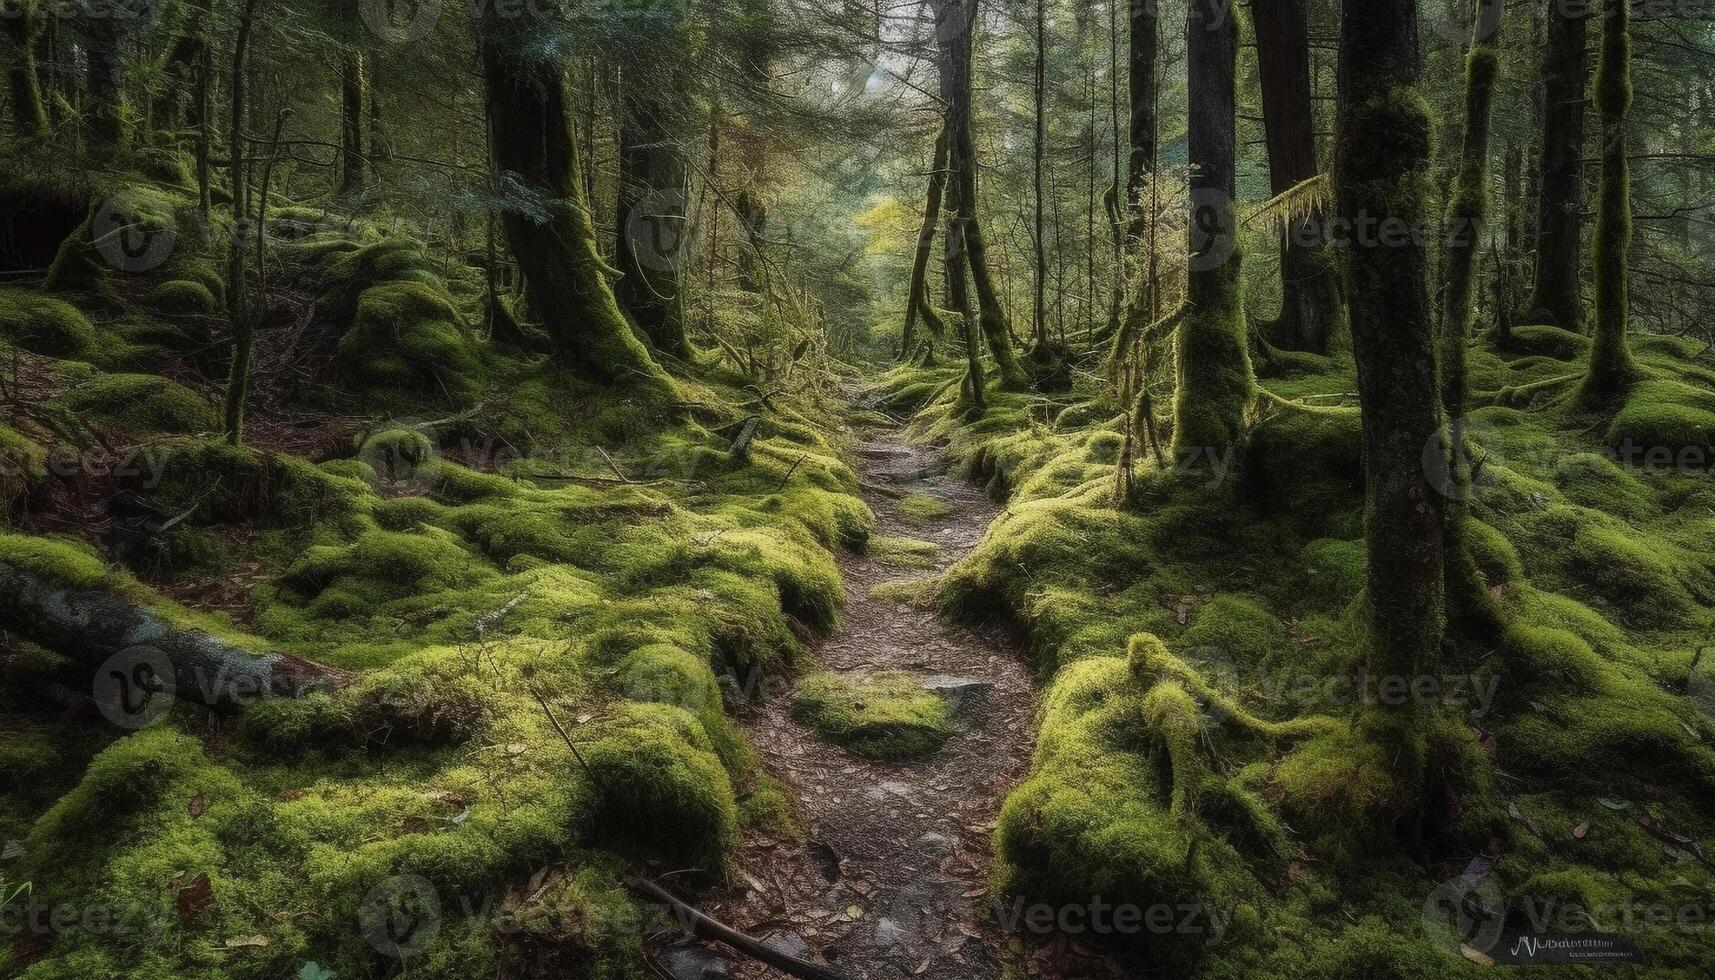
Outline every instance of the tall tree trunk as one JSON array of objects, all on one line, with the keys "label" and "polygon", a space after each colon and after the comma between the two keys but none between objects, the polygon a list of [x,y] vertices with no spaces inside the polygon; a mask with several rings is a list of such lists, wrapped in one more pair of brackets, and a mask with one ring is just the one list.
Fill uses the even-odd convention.
[{"label": "tall tree trunk", "polygon": [[[761,273],[765,271],[761,258],[769,214],[763,195],[770,152],[766,136],[748,122],[740,128],[735,140],[741,188],[735,197],[734,208],[745,244],[738,252],[737,267],[740,289],[754,293],[764,292],[766,286]],[[774,41],[776,28],[771,0],[741,0],[739,14],[746,24],[745,40],[740,52],[741,70],[749,86],[758,92],[769,92],[773,81],[772,66],[777,54]]]},{"label": "tall tree trunk", "polygon": [[909,283],[900,354],[902,359],[911,358],[915,345],[915,326],[920,313],[929,321],[932,333],[939,333],[935,326],[934,313],[929,304],[927,284],[927,272],[947,181],[948,141],[944,127],[937,136],[927,192],[923,218],[916,244]]},{"label": "tall tree trunk", "polygon": [[43,32],[44,21],[37,10],[29,8],[10,11],[7,16],[0,17],[0,53],[6,61],[7,91],[12,112],[14,136],[21,139],[38,135],[48,127],[48,118],[38,75],[35,47]]},{"label": "tall tree trunk", "polygon": [[1448,215],[1446,307],[1440,364],[1443,406],[1449,421],[1448,481],[1451,489],[1445,525],[1446,618],[1450,635],[1476,635],[1497,623],[1495,608],[1478,571],[1466,537],[1471,475],[1464,446],[1468,384],[1466,356],[1471,330],[1476,279],[1475,264],[1489,212],[1488,169],[1491,109],[1499,66],[1499,37],[1503,22],[1504,0],[1478,0],[1479,8],[1466,64],[1464,137]]},{"label": "tall tree trunk", "polygon": [[120,24],[116,19],[102,12],[79,20],[79,30],[86,42],[86,111],[90,136],[90,150],[99,159],[110,159],[123,145],[125,110],[119,48]]},{"label": "tall tree trunk", "polygon": [[1531,318],[1545,320],[1565,329],[1578,331],[1583,323],[1580,273],[1583,196],[1582,160],[1585,140],[1586,12],[1583,4],[1553,3],[1549,5],[1548,39],[1544,65],[1543,135],[1537,220],[1537,253]]},{"label": "tall tree trunk", "polygon": [[[1367,597],[1370,632],[1365,670],[1371,678],[1437,676],[1444,626],[1444,499],[1430,484],[1423,465],[1426,449],[1440,444],[1442,426],[1427,278],[1427,250],[1421,234],[1388,236],[1343,251],[1347,268],[1351,329],[1361,408],[1366,497]],[[1429,227],[1429,150],[1433,125],[1416,91],[1422,71],[1415,0],[1342,0],[1343,26],[1339,54],[1339,95],[1335,166],[1337,210],[1342,219],[1376,228],[1383,222],[1418,230]],[[1428,774],[1420,705],[1403,698],[1399,704],[1371,704],[1361,719],[1364,734],[1382,744],[1402,794],[1399,816],[1418,799]]]},{"label": "tall tree trunk", "polygon": [[1187,311],[1177,336],[1179,385],[1175,403],[1174,453],[1184,465],[1211,462],[1243,444],[1246,414],[1256,394],[1242,307],[1240,266],[1234,205],[1236,184],[1235,81],[1238,29],[1230,12],[1216,3],[1192,2],[1187,15],[1188,133],[1190,180],[1190,257],[1188,262]]},{"label": "tall tree trunk", "polygon": [[365,91],[366,87],[364,57],[361,51],[353,48],[343,52],[341,67],[342,110],[341,115],[341,168],[340,193],[344,195],[357,195],[363,192],[365,185],[366,162],[364,148]]},{"label": "tall tree trunk", "polygon": [[615,263],[624,275],[616,289],[619,300],[655,351],[687,363],[694,357],[684,322],[680,269],[685,258],[684,239],[688,223],[687,171],[681,149],[666,126],[667,106],[659,99],[661,79],[634,78],[622,79],[620,98],[620,134]]},{"label": "tall tree trunk", "polygon": [[227,441],[234,445],[242,444],[246,404],[249,390],[255,323],[245,301],[245,247],[247,240],[248,215],[244,207],[247,196],[243,123],[245,118],[249,46],[259,0],[245,0],[237,27],[232,68],[228,141],[229,169],[234,227],[230,236],[227,275],[229,321],[233,338],[233,348],[225,397],[224,430]]},{"label": "tall tree trunk", "polygon": [[1602,133],[1601,174],[1594,240],[1594,271],[1596,283],[1596,315],[1589,366],[1579,399],[1586,408],[1603,409],[1622,397],[1638,373],[1628,345],[1628,257],[1632,236],[1628,163],[1629,119],[1634,94],[1630,73],[1631,49],[1628,0],[1606,0],[1601,52],[1596,81],[1596,100],[1601,111]]},{"label": "tall tree trunk", "polygon": [[1130,98],[1128,171],[1126,212],[1128,216],[1127,237],[1134,250],[1144,240],[1148,215],[1142,203],[1142,196],[1157,161],[1156,79],[1159,26],[1157,3],[1134,0],[1130,5],[1130,22],[1128,66]]},{"label": "tall tree trunk", "polygon": [[196,30],[200,38],[200,43],[194,78],[194,93],[192,106],[193,122],[196,130],[195,161],[199,213],[206,224],[211,207],[211,158],[213,126],[212,90],[214,82],[213,47],[213,0],[199,0],[196,9]]},{"label": "tall tree trunk", "polygon": [[1016,390],[1028,388],[1029,382],[1012,348],[1009,325],[1002,295],[991,273],[983,231],[977,216],[977,163],[972,126],[972,84],[971,67],[978,0],[937,0],[937,38],[940,50],[941,80],[950,141],[949,156],[954,182],[958,187],[958,218],[966,263],[976,290],[981,331],[994,358],[1002,388]]},{"label": "tall tree trunk", "polygon": [[1039,351],[1045,349],[1048,339],[1046,303],[1047,255],[1044,227],[1044,168],[1046,145],[1046,109],[1047,37],[1046,0],[1035,0],[1035,55],[1033,85],[1034,131],[1033,156],[1033,213],[1034,222],[1033,249],[1034,267],[1033,324],[1036,347]]},{"label": "tall tree trunk", "polygon": [[536,196],[547,218],[508,210],[503,221],[509,246],[523,273],[531,309],[541,317],[557,358],[583,376],[603,383],[664,381],[662,373],[619,309],[608,277],[618,274],[602,260],[583,187],[582,162],[568,122],[563,63],[530,43],[541,31],[543,13],[511,18],[492,6],[485,9],[478,26],[495,166]]},{"label": "tall tree trunk", "polygon": [[[1279,195],[1318,174],[1308,28],[1309,0],[1252,0],[1256,36],[1272,194]],[[1291,224],[1281,248],[1282,315],[1263,331],[1277,347],[1325,353],[1344,331],[1343,310],[1336,270],[1319,230],[1325,227],[1325,216],[1319,212]]]}]

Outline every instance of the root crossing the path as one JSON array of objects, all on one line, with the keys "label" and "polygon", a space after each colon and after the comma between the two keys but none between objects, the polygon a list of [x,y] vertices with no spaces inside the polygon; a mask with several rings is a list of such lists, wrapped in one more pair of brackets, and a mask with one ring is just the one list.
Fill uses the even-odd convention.
[{"label": "root crossing the path", "polygon": [[[746,840],[732,884],[705,897],[704,908],[720,919],[795,955],[822,956],[839,975],[857,980],[911,976],[973,980],[1000,976],[1010,939],[1002,927],[1006,910],[990,892],[991,842],[998,805],[1027,771],[1037,693],[1014,643],[1001,631],[974,632],[944,623],[933,610],[871,593],[879,584],[935,576],[977,546],[998,510],[979,490],[947,474],[935,450],[909,443],[895,431],[872,431],[857,448],[858,465],[877,519],[876,539],[912,538],[938,545],[926,568],[901,569],[876,550],[842,559],[846,603],[842,627],[815,650],[815,668],[858,682],[880,673],[903,674],[946,697],[953,710],[953,733],[938,750],[922,758],[891,762],[863,758],[827,742],[793,716],[793,695],[780,693],[748,708],[743,722],[767,769],[799,801],[806,839],[793,843],[753,834]],[[779,977],[755,961],[716,963],[714,950],[681,946],[665,950],[662,964],[672,976]]]}]

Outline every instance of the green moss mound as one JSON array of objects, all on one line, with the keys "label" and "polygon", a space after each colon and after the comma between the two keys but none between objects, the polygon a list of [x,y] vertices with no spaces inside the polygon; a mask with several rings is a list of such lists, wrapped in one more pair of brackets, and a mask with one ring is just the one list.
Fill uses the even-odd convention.
[{"label": "green moss mound", "polygon": [[449,297],[423,282],[388,282],[365,290],[359,299],[352,326],[338,344],[342,367],[352,379],[369,387],[378,400],[442,402],[454,406],[471,406],[482,391],[483,373],[467,323]]},{"label": "green moss mound", "polygon": [[16,289],[0,289],[0,336],[21,348],[30,352],[63,359],[90,360],[97,356],[97,336],[94,326],[78,309],[65,301]]},{"label": "green moss mound", "polygon": [[919,686],[909,675],[884,673],[855,678],[825,673],[805,677],[794,694],[793,715],[823,738],[858,755],[881,759],[902,759],[928,755],[939,749],[951,733],[951,709],[943,697]]},{"label": "green moss mound", "polygon": [[113,426],[136,434],[193,433],[216,430],[221,426],[215,409],[201,396],[180,384],[159,376],[138,374],[109,374],[98,376],[71,389],[63,398],[66,408],[96,423]]},{"label": "green moss mound", "polygon": [[153,309],[171,316],[214,316],[219,310],[220,304],[207,285],[200,282],[185,280],[169,280],[158,285],[149,292],[148,303]]}]

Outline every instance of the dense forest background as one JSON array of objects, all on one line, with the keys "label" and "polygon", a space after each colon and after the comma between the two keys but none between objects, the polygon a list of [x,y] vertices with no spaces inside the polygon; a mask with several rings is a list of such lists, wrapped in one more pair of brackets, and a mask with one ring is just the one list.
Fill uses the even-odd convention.
[{"label": "dense forest background", "polygon": [[[1522,961],[1688,979],[1715,969],[1715,662],[1705,656],[1715,600],[1715,6],[1683,0],[0,0],[0,975],[28,977],[705,976],[1452,976]],[[1090,924],[1116,908],[1169,914],[1163,928]]]}]

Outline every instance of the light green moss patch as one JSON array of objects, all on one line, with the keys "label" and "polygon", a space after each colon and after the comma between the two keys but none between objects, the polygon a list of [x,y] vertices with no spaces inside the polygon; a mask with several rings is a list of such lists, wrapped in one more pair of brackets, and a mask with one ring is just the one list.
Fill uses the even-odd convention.
[{"label": "light green moss patch", "polygon": [[897,502],[896,507],[901,516],[916,522],[923,523],[941,518],[951,513],[951,506],[939,499],[920,492],[913,491],[907,494]]},{"label": "light green moss patch", "polygon": [[62,398],[66,407],[95,423],[113,426],[135,434],[194,433],[211,431],[220,428],[216,410],[203,397],[183,386],[162,377],[140,374],[109,374],[97,376],[74,387]]},{"label": "light green moss patch", "polygon": [[859,755],[882,759],[918,758],[938,750],[951,733],[950,709],[944,698],[919,686],[909,675],[887,673],[853,678],[824,672],[803,678],[794,696],[793,715],[829,741]]},{"label": "light green moss patch", "polygon": [[868,546],[868,554],[881,564],[905,568],[925,568],[933,565],[940,549],[935,543],[907,537],[887,536],[878,536],[870,539]]}]

